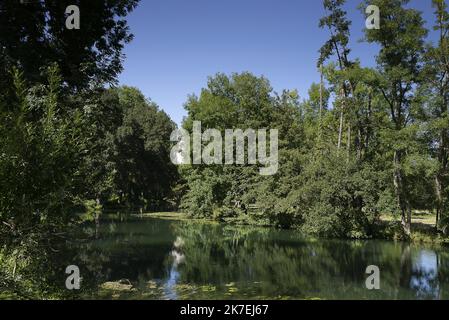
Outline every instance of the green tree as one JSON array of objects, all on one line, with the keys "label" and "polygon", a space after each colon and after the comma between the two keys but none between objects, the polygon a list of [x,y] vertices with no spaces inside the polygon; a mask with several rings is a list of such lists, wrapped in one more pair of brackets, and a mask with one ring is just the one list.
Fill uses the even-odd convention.
[{"label": "green tree", "polygon": [[[258,78],[249,73],[227,75],[219,74],[209,79],[207,88],[203,89],[199,98],[191,97],[186,105],[188,116],[183,125],[188,131],[192,130],[193,121],[201,121],[203,130],[210,128],[219,129],[224,135],[224,130],[235,128],[245,130],[250,128],[255,130],[266,128],[279,130],[280,162],[287,161],[301,144],[302,133],[298,97],[297,93],[286,91],[279,95],[274,94],[268,80],[262,77]],[[182,207],[187,213],[203,217],[237,217],[250,220],[254,223],[292,225],[292,221],[281,223],[282,210],[278,210],[279,215],[269,209],[274,205],[264,200],[274,194],[280,199],[289,191],[288,184],[283,185],[279,177],[284,174],[278,173],[275,178],[261,177],[257,166],[235,166],[217,165],[213,166],[195,165],[182,168],[182,175],[187,185],[187,192],[182,201]]]},{"label": "green tree", "polygon": [[170,133],[175,129],[175,125],[165,113],[154,103],[146,99],[142,93],[137,89],[129,87],[119,87],[98,92],[84,108],[85,116],[85,136],[88,137],[85,147],[86,152],[83,156],[83,164],[80,168],[84,183],[82,197],[93,200],[104,205],[114,205],[153,210],[160,210],[167,206],[171,191],[178,178],[177,170],[170,160]]},{"label": "green tree", "polygon": [[131,205],[139,205],[144,208],[152,210],[158,210],[166,208],[171,189],[178,180],[177,168],[170,161],[170,135],[176,127],[166,113],[160,110],[156,104],[147,100],[139,90],[128,87],[116,88],[123,114],[122,123],[115,134],[116,146],[117,153],[116,158],[117,175],[115,180],[117,192]]},{"label": "green tree", "polygon": [[[31,85],[45,82],[45,77],[41,72],[46,67],[56,62],[59,66],[63,82],[73,89],[89,88],[91,84],[115,83],[117,75],[122,71],[123,48],[132,38],[125,19],[126,15],[136,7],[138,0],[114,0],[110,1],[70,0],[55,1],[51,0],[33,1],[26,1],[19,3],[15,0],[5,0],[0,2],[0,78],[3,85],[13,80],[8,75],[8,71],[14,66],[21,66],[24,79]],[[65,25],[66,16],[65,12],[67,7],[74,4],[79,7],[81,16],[81,30],[68,30]],[[0,92],[8,88],[2,86]]]},{"label": "green tree", "polygon": [[365,1],[366,5],[376,5],[380,8],[381,16],[381,30],[372,29],[365,31],[366,40],[371,43],[377,43],[380,47],[380,51],[377,57],[378,68],[381,76],[379,87],[390,110],[391,128],[390,135],[394,150],[393,159],[394,172],[393,179],[397,201],[397,205],[401,214],[404,231],[409,235],[411,231],[411,209],[410,198],[411,186],[407,180],[404,170],[404,163],[410,142],[414,137],[410,135],[410,126],[413,120],[412,111],[412,105],[416,86],[421,80],[422,57],[424,50],[424,39],[427,34],[421,13],[414,9],[406,8],[407,0],[377,0],[373,1]]},{"label": "green tree", "polygon": [[[337,56],[337,61],[340,71],[346,70],[352,67],[353,63],[349,60],[349,55],[351,51],[348,46],[350,37],[350,27],[351,23],[347,18],[347,12],[342,8],[346,1],[347,0],[324,0],[323,5],[325,10],[328,15],[322,18],[319,23],[320,28],[324,28],[327,27],[330,33],[330,38],[320,49],[320,56],[318,60],[318,65],[321,69],[325,62],[333,56]],[[347,79],[343,78],[337,87],[337,96],[339,96],[340,122],[338,132],[338,149],[340,149],[342,144],[345,114],[348,110],[348,100],[351,94],[353,94],[353,86]],[[351,126],[349,124],[348,129],[348,134],[350,135]]]},{"label": "green tree", "polygon": [[430,134],[429,145],[429,151],[438,161],[438,168],[435,175],[436,205],[437,217],[437,226],[446,229],[448,224],[448,192],[449,180],[448,182],[449,156],[448,152],[449,146],[449,117],[448,113],[449,105],[449,15],[445,1],[439,0],[433,0],[432,3],[435,10],[436,23],[433,29],[438,32],[438,42],[435,46],[429,45],[426,50],[425,59],[424,76],[426,81],[421,86],[421,93],[424,97],[428,97],[427,101],[421,101],[427,108],[427,115],[426,120]]},{"label": "green tree", "polygon": [[14,83],[15,103],[11,106],[2,108],[0,123],[1,138],[0,143],[0,178],[2,182],[0,186],[0,213],[1,227],[7,227],[7,231],[16,236],[28,229],[32,229],[47,225],[58,225],[69,221],[68,210],[75,198],[74,181],[76,177],[76,170],[80,160],[80,147],[82,143],[80,137],[81,121],[79,111],[69,112],[65,109],[59,94],[62,86],[58,68],[54,66],[47,69],[48,84],[28,88],[21,72],[15,69],[12,76]]}]

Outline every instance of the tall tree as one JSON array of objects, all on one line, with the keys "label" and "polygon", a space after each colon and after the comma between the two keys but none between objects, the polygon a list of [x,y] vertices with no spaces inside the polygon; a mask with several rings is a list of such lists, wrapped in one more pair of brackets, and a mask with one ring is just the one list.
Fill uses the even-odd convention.
[{"label": "tall tree", "polygon": [[170,136],[176,126],[164,111],[160,110],[156,104],[146,99],[139,90],[131,87],[121,87],[113,90],[118,94],[120,105],[122,109],[122,123],[115,133],[116,153],[114,157],[117,170],[117,174],[114,181],[116,190],[130,206],[139,206],[148,210],[167,210],[167,199],[170,195],[171,189],[178,179],[177,168],[170,162]]},{"label": "tall tree", "polygon": [[[318,61],[318,66],[321,67],[326,60],[333,56],[337,57],[338,65],[341,71],[345,70],[351,67],[353,64],[349,59],[349,55],[351,51],[348,46],[350,37],[350,27],[351,23],[347,18],[347,12],[343,10],[343,6],[347,0],[323,0],[323,5],[328,15],[322,18],[319,23],[320,28],[324,28],[327,27],[331,36],[321,48],[320,51],[320,57]],[[343,79],[338,89],[337,95],[340,96],[341,109],[340,110],[340,122],[338,136],[338,149],[340,149],[342,144],[344,123],[344,117],[347,106],[347,100],[353,90],[351,83],[344,79]],[[350,126],[348,126],[348,132],[350,136]]]},{"label": "tall tree", "polygon": [[425,90],[421,93],[430,99],[427,104],[429,107],[429,127],[432,134],[430,145],[432,153],[438,161],[438,168],[435,176],[435,180],[437,219],[437,227],[443,220],[442,227],[448,224],[448,196],[449,160],[449,14],[447,10],[447,6],[444,0],[431,0],[435,11],[436,22],[434,28],[438,33],[438,41],[435,46],[429,45],[426,52],[425,59],[425,74],[426,80],[422,87]]},{"label": "tall tree", "polygon": [[377,5],[381,13],[381,29],[370,29],[365,31],[366,40],[371,43],[377,43],[380,47],[380,51],[377,57],[378,68],[381,76],[380,89],[389,108],[392,126],[391,135],[394,142],[393,163],[394,168],[393,179],[398,207],[401,213],[402,224],[406,235],[411,233],[411,209],[409,190],[403,168],[405,157],[408,148],[407,141],[398,138],[407,135],[406,130],[413,120],[411,110],[416,86],[420,81],[420,73],[422,66],[422,58],[424,50],[424,40],[427,34],[420,11],[406,7],[410,0],[374,0],[372,1],[365,1],[365,5]]},{"label": "tall tree", "polygon": [[160,210],[166,209],[167,199],[178,176],[176,167],[170,162],[170,134],[175,129],[175,125],[165,113],[154,103],[146,99],[138,89],[130,87],[118,87],[100,91],[85,105],[85,134],[88,138],[85,148],[86,152],[83,157],[83,164],[80,170],[84,183],[81,195],[86,199],[94,200],[105,205],[118,205],[133,208],[139,207],[143,209]]}]

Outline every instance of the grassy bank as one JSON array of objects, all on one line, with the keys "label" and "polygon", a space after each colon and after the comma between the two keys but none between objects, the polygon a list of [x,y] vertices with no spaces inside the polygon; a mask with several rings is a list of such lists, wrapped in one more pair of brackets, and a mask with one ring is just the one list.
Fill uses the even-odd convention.
[{"label": "grassy bank", "polygon": [[[449,237],[442,234],[436,228],[436,215],[431,213],[421,212],[414,212],[412,219],[412,234],[409,240],[414,243],[421,243],[437,245],[449,245]],[[399,219],[391,215],[383,215],[381,218],[381,222],[385,227],[382,233],[382,237],[389,240],[403,240],[401,236],[401,228]]]}]

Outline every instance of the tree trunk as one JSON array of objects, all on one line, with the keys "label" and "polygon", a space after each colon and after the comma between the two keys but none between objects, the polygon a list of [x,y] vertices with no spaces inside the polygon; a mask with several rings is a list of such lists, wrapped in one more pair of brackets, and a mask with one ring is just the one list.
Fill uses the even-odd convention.
[{"label": "tree trunk", "polygon": [[344,106],[345,102],[344,100],[345,98],[344,93],[344,89],[341,89],[341,91],[340,96],[343,98],[342,103],[340,114],[339,135],[338,133],[338,150],[340,150],[342,145],[343,134],[344,118]]},{"label": "tree trunk", "polygon": [[437,208],[436,209],[436,227],[438,230],[439,226],[439,223],[443,208],[443,185],[441,177],[439,173],[438,173],[435,179],[436,199],[437,203],[436,204]]},{"label": "tree trunk", "polygon": [[351,130],[351,126],[349,122],[348,126],[348,130],[347,145],[347,160],[349,164],[350,159],[351,147],[351,134],[352,136]]},{"label": "tree trunk", "polygon": [[322,117],[324,105],[323,99],[324,101],[323,92],[324,87],[323,80],[323,67],[321,63],[320,68],[320,102],[319,117],[318,140],[319,144],[321,144],[322,134]]},{"label": "tree trunk", "polygon": [[340,124],[339,128],[338,143],[338,150],[340,150],[341,149],[342,141],[343,126],[344,122],[344,116],[343,109],[340,114]]},{"label": "tree trunk", "polygon": [[394,184],[397,201],[398,208],[400,209],[401,215],[401,223],[404,231],[407,236],[411,236],[411,209],[405,191],[404,193],[405,188],[404,183],[403,176],[401,168],[401,164],[402,152],[397,149],[394,153]]},{"label": "tree trunk", "polygon": [[[438,160],[439,164],[439,168],[435,178],[436,204],[437,208],[436,227],[438,230],[441,219],[446,216],[445,200],[445,196],[444,192],[446,185],[445,187],[444,177],[447,173],[448,159],[447,152],[448,148],[447,143],[447,130],[443,128],[440,132],[439,141]],[[440,116],[443,116],[447,111],[447,100],[444,88],[440,88],[440,95],[443,96],[443,104],[440,110]]]},{"label": "tree trunk", "polygon": [[323,108],[323,67],[321,63],[320,68],[320,106],[319,113],[320,129],[321,127],[322,114]]},{"label": "tree trunk", "polygon": [[99,239],[100,227],[100,212],[98,211],[99,206],[101,206],[101,201],[99,197],[97,197],[96,202],[97,205],[95,209],[95,238],[98,239]]}]

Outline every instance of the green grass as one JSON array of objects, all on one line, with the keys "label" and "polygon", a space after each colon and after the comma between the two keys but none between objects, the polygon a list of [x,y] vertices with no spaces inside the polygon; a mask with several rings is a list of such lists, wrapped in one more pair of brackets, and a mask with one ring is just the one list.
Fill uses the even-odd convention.
[{"label": "green grass", "polygon": [[[440,245],[449,245],[449,237],[447,237],[438,232],[436,228],[436,215],[432,213],[418,211],[413,213],[412,220],[412,230],[411,241],[415,243],[422,243]],[[385,214],[381,216],[381,220],[389,225],[389,226],[385,228],[395,229],[391,227],[392,223],[396,223],[399,224],[400,220],[394,216]],[[396,237],[395,231],[386,231],[387,238],[391,238],[395,239]]]},{"label": "green grass", "polygon": [[[417,225],[423,225],[431,227],[435,227],[436,223],[436,215],[434,214],[423,212],[417,212],[412,214],[412,224]],[[394,217],[394,216],[389,214],[385,214],[381,216],[381,220],[385,222],[392,222],[399,221],[399,219]]]},{"label": "green grass", "polygon": [[157,218],[166,219],[188,219],[188,217],[186,214],[178,212],[156,212],[152,213],[147,213],[139,214],[135,214],[136,216],[145,217]]}]

